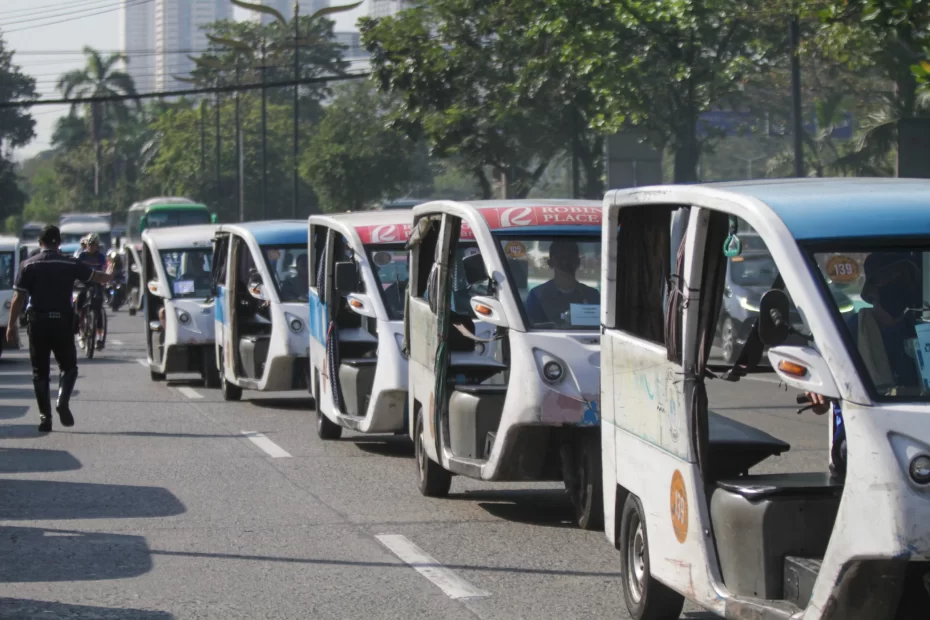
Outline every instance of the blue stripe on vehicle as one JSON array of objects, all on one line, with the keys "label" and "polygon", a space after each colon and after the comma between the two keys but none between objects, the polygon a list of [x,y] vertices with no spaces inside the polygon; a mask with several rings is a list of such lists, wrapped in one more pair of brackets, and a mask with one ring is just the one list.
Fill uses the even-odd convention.
[{"label": "blue stripe on vehicle", "polygon": [[326,318],[328,314],[327,304],[322,302],[318,294],[311,289],[308,293],[308,304],[309,310],[308,323],[311,337],[315,339],[323,345],[326,341]]}]

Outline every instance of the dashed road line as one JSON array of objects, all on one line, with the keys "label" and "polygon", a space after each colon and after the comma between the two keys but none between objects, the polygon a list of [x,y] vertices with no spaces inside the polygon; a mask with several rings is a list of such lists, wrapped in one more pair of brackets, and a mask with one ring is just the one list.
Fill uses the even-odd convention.
[{"label": "dashed road line", "polygon": [[121,340],[111,339],[109,342],[114,345],[119,346],[124,346],[125,343]]},{"label": "dashed road line", "polygon": [[268,438],[262,433],[250,431],[241,431],[242,435],[246,436],[250,441],[266,453],[273,458],[290,458],[293,456]]},{"label": "dashed road line", "polygon": [[205,398],[191,387],[183,386],[176,388],[180,393],[190,399],[200,399]]},{"label": "dashed road line", "polygon": [[490,593],[479,589],[461,578],[451,570],[441,564],[417,546],[403,535],[383,534],[376,536],[377,540],[403,561],[438,587],[449,597],[456,600],[464,600],[490,597]]}]

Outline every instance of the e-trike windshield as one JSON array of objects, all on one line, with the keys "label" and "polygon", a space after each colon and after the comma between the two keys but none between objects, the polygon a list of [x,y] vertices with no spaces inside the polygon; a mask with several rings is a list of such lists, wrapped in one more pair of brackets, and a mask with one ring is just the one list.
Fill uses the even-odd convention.
[{"label": "e-trike windshield", "polygon": [[930,305],[930,244],[908,247],[895,247],[890,244],[864,244],[842,243],[812,250],[811,255],[825,284],[832,289],[841,289],[852,301],[852,312],[837,307],[836,295],[827,298],[832,302],[848,345],[876,400],[930,401]]},{"label": "e-trike windshield", "polygon": [[499,249],[507,265],[508,278],[522,307],[527,328],[531,330],[598,330],[600,311],[601,238],[599,234],[567,235],[537,234],[500,234],[495,236]]},{"label": "e-trike windshield", "polygon": [[211,248],[199,248],[177,249],[159,251],[168,280],[168,285],[173,298],[208,298],[211,294],[211,273],[213,253]]},{"label": "e-trike windshield", "polygon": [[380,286],[378,293],[382,298],[389,320],[396,321],[403,320],[404,314],[404,298],[409,280],[408,258],[409,253],[405,248],[404,244],[369,244],[364,247]]}]

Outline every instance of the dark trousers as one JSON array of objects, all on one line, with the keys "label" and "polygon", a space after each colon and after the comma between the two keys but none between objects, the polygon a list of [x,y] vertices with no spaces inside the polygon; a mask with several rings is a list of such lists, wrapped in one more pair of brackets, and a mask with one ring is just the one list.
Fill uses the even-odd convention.
[{"label": "dark trousers", "polygon": [[33,370],[33,380],[48,382],[50,370],[50,355],[53,353],[62,373],[77,368],[77,355],[74,336],[73,320],[69,317],[60,319],[41,319],[30,321],[28,327],[30,356]]}]

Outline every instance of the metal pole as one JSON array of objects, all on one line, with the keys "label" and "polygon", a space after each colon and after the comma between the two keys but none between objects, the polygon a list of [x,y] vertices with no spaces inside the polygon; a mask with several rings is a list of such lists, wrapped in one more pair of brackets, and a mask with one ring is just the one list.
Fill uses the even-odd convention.
[{"label": "metal pole", "polygon": [[261,125],[262,143],[261,150],[262,172],[262,183],[261,196],[262,218],[268,218],[267,207],[267,120],[265,79],[266,75],[266,66],[265,41],[263,37],[261,47]]},{"label": "metal pole", "polygon": [[[235,117],[236,149],[236,171],[237,203],[240,223],[245,221],[244,202],[242,188],[243,175],[241,162],[243,157],[242,148],[241,116],[240,107],[241,98],[238,89],[235,93]],[[237,54],[236,61],[236,84],[239,85],[240,81],[240,58]]]},{"label": "metal pole", "polygon": [[204,175],[206,171],[206,99],[202,99],[200,107],[200,128],[201,150],[201,174]]},{"label": "metal pole", "polygon": [[298,216],[299,186],[298,158],[299,156],[299,85],[295,82],[298,82],[300,77],[299,62],[299,2],[295,0],[294,5],[294,77],[295,83],[293,95],[293,193],[292,216],[295,220]]},{"label": "metal pole", "polygon": [[221,187],[221,145],[220,122],[220,93],[216,92],[216,110],[215,119],[216,141],[216,208],[219,209],[222,200]]},{"label": "metal pole", "polygon": [[803,124],[801,98],[801,75],[799,51],[800,35],[799,18],[795,15],[789,20],[789,39],[791,62],[792,113],[794,146],[794,161],[795,177],[806,177],[803,155],[803,135],[804,129]]},{"label": "metal pole", "polygon": [[580,180],[578,164],[578,148],[577,115],[574,103],[571,108],[572,145],[571,150],[571,163],[572,185],[572,198],[577,199],[580,193]]}]

